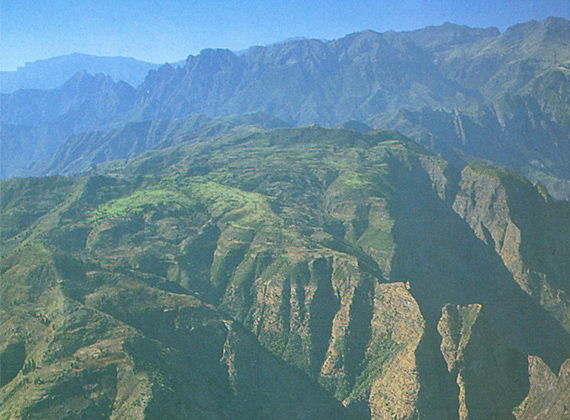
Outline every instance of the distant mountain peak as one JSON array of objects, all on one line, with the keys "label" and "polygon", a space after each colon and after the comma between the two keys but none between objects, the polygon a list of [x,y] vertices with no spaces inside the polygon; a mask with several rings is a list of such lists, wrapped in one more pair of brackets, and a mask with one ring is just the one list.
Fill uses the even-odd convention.
[{"label": "distant mountain peak", "polygon": [[159,68],[158,64],[141,61],[128,57],[120,57],[96,56],[77,52],[27,63],[15,71],[6,71],[0,72],[2,79],[2,93],[11,93],[19,89],[55,89],[79,72],[86,72],[90,74],[102,73],[110,76],[117,81],[122,80],[133,86],[138,86],[144,79],[149,70]]},{"label": "distant mountain peak", "polygon": [[551,16],[539,21],[535,20],[531,20],[527,22],[519,23],[509,27],[505,32],[506,34],[509,33],[520,32],[529,33],[533,31],[554,30],[562,31],[567,34],[570,29],[570,21],[564,18]]},{"label": "distant mountain peak", "polygon": [[[535,162],[542,162],[541,172],[549,168],[547,175],[567,177],[567,138],[559,139],[568,110],[567,77],[553,65],[570,60],[566,19],[550,18],[540,22],[529,22],[501,34],[497,28],[474,28],[448,23],[413,31],[379,33],[373,30],[360,31],[332,41],[301,38],[264,47],[253,47],[241,56],[227,49],[205,49],[178,67],[166,64],[146,73],[144,83],[129,89],[101,77],[76,76],[69,89],[14,96],[3,100],[3,119],[14,127],[14,141],[63,142],[67,136],[94,128],[105,131],[113,127],[105,124],[123,124],[130,121],[147,121],[201,114],[213,117],[261,112],[275,116],[294,126],[316,123],[325,126],[334,126],[348,120],[358,120],[370,126],[398,129],[459,165],[473,155],[522,170]],[[122,115],[110,115],[113,105],[106,100],[121,103]],[[79,80],[91,90],[82,93],[76,88]],[[34,121],[34,134],[26,131],[30,121]],[[66,102],[82,105],[78,108],[67,107]],[[106,95],[95,94],[105,85]],[[549,95],[554,85],[559,96]],[[71,124],[70,111],[77,119]],[[102,72],[117,80],[122,80],[109,73]],[[51,111],[44,109],[49,102]]]}]

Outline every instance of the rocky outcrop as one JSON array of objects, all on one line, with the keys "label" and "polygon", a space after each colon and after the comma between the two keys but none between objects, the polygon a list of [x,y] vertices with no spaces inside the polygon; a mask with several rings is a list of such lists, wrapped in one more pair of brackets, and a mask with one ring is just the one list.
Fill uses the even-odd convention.
[{"label": "rocky outcrop", "polygon": [[495,250],[522,289],[539,302],[570,332],[570,234],[569,227],[570,219],[564,219],[560,222],[552,222],[569,207],[567,202],[555,202],[541,186],[534,187],[520,176],[507,170],[494,168],[481,164],[467,166],[462,172],[461,187],[453,205],[454,210],[470,225],[478,238]]},{"label": "rocky outcrop", "polygon": [[442,309],[442,316],[438,324],[438,331],[442,337],[441,350],[450,373],[455,379],[459,389],[458,398],[459,407],[458,414],[460,420],[499,418],[504,419],[513,418],[511,413],[528,392],[524,370],[526,363],[524,357],[513,348],[509,348],[502,338],[495,333],[483,314],[481,305],[473,304],[466,307],[447,305]]},{"label": "rocky outcrop", "polygon": [[[395,418],[410,419],[415,418],[419,415],[418,404],[418,397],[420,385],[418,366],[415,353],[424,332],[425,325],[418,306],[404,284],[397,283],[389,285],[378,285],[375,303],[375,311],[371,324],[376,332],[376,340],[384,340],[383,347],[379,347],[379,354],[374,354],[375,346],[371,346],[372,357],[378,359],[372,361],[370,370],[377,375],[366,379],[371,380],[369,402],[371,418],[378,419],[391,419]],[[381,362],[381,371],[377,366]],[[392,355],[386,351],[391,350]]]},{"label": "rocky outcrop", "polygon": [[519,407],[516,408],[515,413],[518,420],[558,419],[565,420],[570,419],[570,360],[567,360],[561,367],[557,377],[544,362],[539,357],[533,356],[529,356],[528,360],[530,381],[530,391],[528,396]]},{"label": "rocky outcrop", "polygon": [[[20,417],[68,418],[225,418],[486,419],[510,419],[529,391],[526,356],[537,355],[554,372],[570,357],[570,336],[559,321],[522,288],[516,270],[520,263],[564,279],[564,259],[528,258],[544,255],[545,237],[564,245],[564,229],[536,232],[535,219],[547,210],[552,224],[563,222],[570,212],[516,176],[458,174],[446,161],[393,132],[358,132],[312,126],[215,138],[147,154],[131,161],[109,165],[101,175],[4,181],[1,272],[3,276],[0,356],[11,368],[2,372],[2,415],[15,410]],[[524,207],[517,199],[542,201],[542,207]]]}]

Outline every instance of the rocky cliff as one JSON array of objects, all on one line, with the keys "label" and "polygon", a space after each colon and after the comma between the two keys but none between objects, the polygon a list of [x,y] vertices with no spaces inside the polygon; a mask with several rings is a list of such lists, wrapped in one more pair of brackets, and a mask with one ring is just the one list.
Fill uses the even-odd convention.
[{"label": "rocky cliff", "polygon": [[2,182],[2,293],[0,418],[242,418],[475,419],[554,418],[564,410],[565,372],[570,354],[566,292],[568,285],[568,203],[553,201],[545,190],[506,170],[473,164],[461,172],[394,131],[360,132],[314,127],[233,133],[102,165],[96,175],[16,179]]}]

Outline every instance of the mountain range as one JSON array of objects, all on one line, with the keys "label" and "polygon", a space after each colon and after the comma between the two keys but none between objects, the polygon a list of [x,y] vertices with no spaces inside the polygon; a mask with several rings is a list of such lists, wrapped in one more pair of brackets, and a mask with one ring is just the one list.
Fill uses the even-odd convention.
[{"label": "mountain range", "polygon": [[515,169],[534,181],[540,180],[555,197],[566,198],[570,192],[570,171],[567,163],[570,158],[570,80],[569,22],[561,18],[549,18],[540,22],[533,21],[513,26],[501,34],[496,28],[476,29],[450,24],[409,32],[360,32],[332,41],[300,39],[265,47],[253,47],[239,55],[227,50],[205,50],[175,68],[168,64],[149,72],[142,84],[136,88],[102,75],[78,74],[57,89],[46,91],[21,90],[9,95],[2,95],[4,163],[1,176],[40,174],[27,167],[28,162],[49,159],[65,141],[75,141],[68,136],[85,133],[115,130],[122,124],[186,117],[197,114],[213,117],[258,112],[274,116],[291,125],[316,124],[331,127],[353,119],[370,126],[396,129],[460,167],[476,159]]},{"label": "mountain range", "polygon": [[21,89],[55,89],[79,72],[85,72],[93,75],[101,73],[108,75],[117,81],[123,81],[137,87],[144,79],[150,70],[158,68],[158,64],[150,63],[125,57],[103,57],[85,54],[75,53],[28,63],[14,71],[0,71],[0,92],[5,93],[12,93]]},{"label": "mountain range", "polygon": [[1,96],[2,135],[0,201],[0,419],[95,420],[245,419],[448,420],[570,420],[570,47],[570,23],[561,17],[518,24],[501,34],[496,28],[476,29],[450,24],[409,32],[359,32],[334,41],[298,39],[236,53],[226,50],[206,50],[176,66],[167,64],[151,70],[140,84],[131,84],[106,74],[81,71],[53,90],[23,89]]}]

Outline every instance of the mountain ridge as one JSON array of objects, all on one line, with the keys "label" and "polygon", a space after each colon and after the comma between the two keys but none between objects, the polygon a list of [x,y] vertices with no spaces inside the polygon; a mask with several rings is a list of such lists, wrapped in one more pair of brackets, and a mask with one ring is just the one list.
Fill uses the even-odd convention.
[{"label": "mountain ridge", "polygon": [[[62,91],[17,93],[2,97],[3,125],[7,127],[3,136],[9,153],[5,160],[13,163],[2,172],[4,177],[22,169],[22,162],[47,158],[71,135],[81,132],[109,130],[128,122],[187,117],[190,113],[214,116],[260,112],[277,117],[292,125],[317,124],[331,127],[353,119],[372,126],[397,129],[460,166],[475,158],[513,167],[534,180],[542,180],[556,197],[565,198],[570,187],[565,161],[570,152],[568,140],[570,106],[566,93],[570,84],[568,42],[569,22],[561,17],[515,25],[501,34],[492,28],[473,29],[450,24],[408,32],[359,32],[332,41],[300,40],[264,47],[253,47],[240,56],[228,50],[206,50],[195,56],[189,56],[184,65],[175,68],[168,64],[150,72],[137,90],[126,89],[118,96],[119,87],[109,84],[103,87],[109,91],[109,99],[74,98]],[[446,113],[441,126],[426,127],[415,115],[425,109]],[[26,142],[47,145],[36,152],[22,145]],[[76,110],[61,104],[85,103],[85,108]],[[490,150],[501,146],[504,150],[495,158]],[[473,130],[462,129],[463,120],[470,124]]]},{"label": "mountain ridge", "polygon": [[513,171],[474,163],[460,172],[443,159],[393,131],[361,132],[312,126],[230,133],[148,152],[132,159],[108,161],[89,174],[3,180],[2,185],[2,313],[0,359],[11,358],[16,369],[4,378],[0,393],[2,415],[15,408],[21,416],[61,417],[65,409],[70,417],[114,418],[129,415],[136,418],[303,418],[307,415],[352,419],[415,418],[442,419],[475,418],[522,419],[537,413],[561,413],[570,351],[569,203],[554,201],[547,192]]},{"label": "mountain ridge", "polygon": [[98,56],[80,53],[74,53],[46,59],[29,62],[14,71],[0,71],[2,93],[12,93],[20,89],[52,89],[61,85],[75,74],[84,71],[93,75],[100,73],[108,74],[116,81],[123,81],[135,87],[140,84],[149,70],[161,66],[158,64],[150,63],[127,57],[113,56],[115,57]]}]

